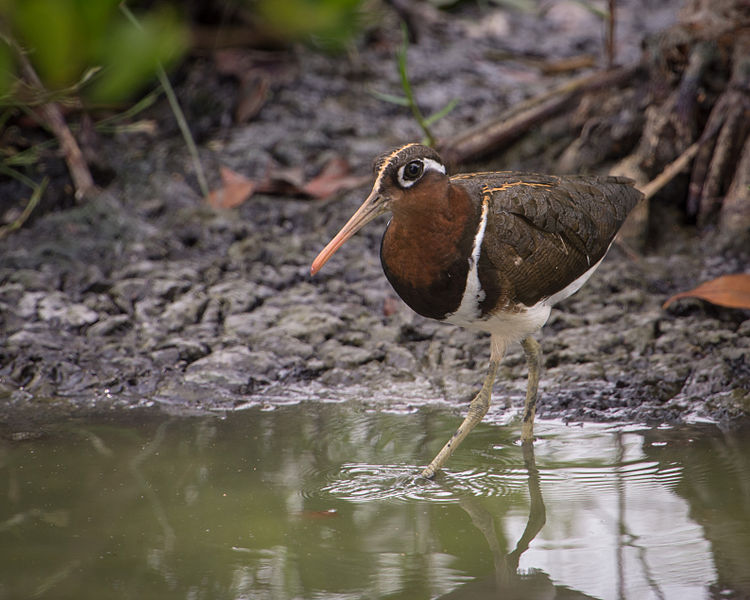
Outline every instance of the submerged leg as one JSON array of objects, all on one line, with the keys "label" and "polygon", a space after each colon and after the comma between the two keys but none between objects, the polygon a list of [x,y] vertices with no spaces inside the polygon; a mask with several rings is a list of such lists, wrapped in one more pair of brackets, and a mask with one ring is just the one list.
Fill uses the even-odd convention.
[{"label": "submerged leg", "polygon": [[534,422],[539,378],[541,363],[541,346],[535,339],[529,336],[521,342],[526,356],[528,367],[528,379],[524,413],[523,416],[521,440],[524,443],[533,441],[533,426]]},{"label": "submerged leg", "polygon": [[481,389],[471,402],[466,417],[453,435],[427,467],[422,472],[422,477],[432,478],[441,468],[463,440],[478,423],[482,420],[489,408],[492,388],[500,362],[505,351],[505,342],[493,335],[491,342],[491,355],[489,368]]}]

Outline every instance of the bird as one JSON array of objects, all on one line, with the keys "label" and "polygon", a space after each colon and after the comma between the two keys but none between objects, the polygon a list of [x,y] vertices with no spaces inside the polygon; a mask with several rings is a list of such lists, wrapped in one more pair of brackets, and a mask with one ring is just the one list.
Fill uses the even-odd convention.
[{"label": "bird", "polygon": [[382,214],[391,212],[380,246],[381,263],[387,279],[401,299],[419,315],[490,335],[490,362],[480,390],[470,403],[462,424],[420,475],[432,479],[474,427],[483,419],[489,408],[493,384],[507,346],[520,341],[529,369],[521,429],[521,444],[533,444],[533,429],[542,357],[541,346],[533,336],[547,321],[553,305],[577,292],[603,260],[626,217],[642,196],[629,178],[615,176],[549,175],[529,172],[491,171],[448,175],[445,163],[434,148],[411,142],[375,159],[373,188],[365,201],[311,263],[311,275],[315,275],[339,248],[360,229]]}]

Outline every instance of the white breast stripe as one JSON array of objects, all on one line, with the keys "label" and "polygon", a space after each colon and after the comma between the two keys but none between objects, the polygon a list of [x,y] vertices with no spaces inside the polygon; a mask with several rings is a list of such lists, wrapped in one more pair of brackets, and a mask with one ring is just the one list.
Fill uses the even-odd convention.
[{"label": "white breast stripe", "polygon": [[481,315],[479,304],[485,297],[485,293],[481,286],[478,275],[478,263],[488,218],[488,199],[485,195],[483,199],[481,217],[477,233],[474,240],[471,255],[468,260],[469,269],[465,288],[460,305],[456,311],[446,316],[445,321],[465,328],[477,322]]}]

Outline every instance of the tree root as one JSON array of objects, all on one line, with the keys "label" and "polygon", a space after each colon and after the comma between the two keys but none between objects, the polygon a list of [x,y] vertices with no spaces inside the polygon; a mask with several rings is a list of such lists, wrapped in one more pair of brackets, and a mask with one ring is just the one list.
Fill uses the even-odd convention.
[{"label": "tree root", "polygon": [[750,132],[750,31],[739,35],[734,47],[732,73],[727,90],[719,98],[710,114],[707,129],[712,127],[714,121],[720,120],[723,122],[714,146],[707,146],[706,156],[700,156],[694,166],[687,203],[688,214],[698,217],[699,224],[706,225],[715,220],[717,214],[721,208],[722,196],[726,194],[735,173],[740,177],[741,169],[737,169],[738,159]]},{"label": "tree root", "polygon": [[[640,63],[587,75],[533,99],[491,121],[484,123],[439,144],[441,153],[453,163],[465,162],[496,150],[524,135],[529,129],[568,111],[571,115],[566,129],[577,131],[577,138],[558,156],[558,171],[574,172],[592,170],[606,161],[620,159],[611,172],[632,177],[649,199],[676,204],[703,229],[717,225],[724,235],[750,234],[750,7],[745,0],[688,0],[679,23],[647,41]],[[630,227],[630,241],[644,240],[648,221],[648,203],[643,203],[639,225]]]},{"label": "tree root", "polygon": [[587,92],[622,85],[633,77],[638,66],[627,66],[599,72],[574,79],[546,93],[530,99],[520,105],[510,109],[491,121],[483,123],[450,139],[440,140],[439,147],[441,154],[449,163],[458,164],[477,158],[508,144],[524,134],[531,128],[569,108],[574,102]]}]

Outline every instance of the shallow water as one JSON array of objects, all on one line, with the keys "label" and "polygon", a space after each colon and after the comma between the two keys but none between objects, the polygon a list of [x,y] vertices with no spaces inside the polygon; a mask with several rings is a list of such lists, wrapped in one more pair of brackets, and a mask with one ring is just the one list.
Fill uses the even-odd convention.
[{"label": "shallow water", "polygon": [[533,454],[517,445],[519,429],[480,424],[449,463],[449,469],[434,481],[420,479],[418,467],[431,459],[459,421],[457,415],[432,408],[409,413],[374,412],[353,404],[304,403],[272,410],[254,407],[223,418],[176,418],[133,416],[128,422],[80,422],[61,424],[39,439],[0,443],[0,599],[19,598],[360,599],[479,598],[734,598],[750,596],[750,440],[740,433],[724,434],[711,426],[651,429],[628,426],[576,426],[540,421]]}]

